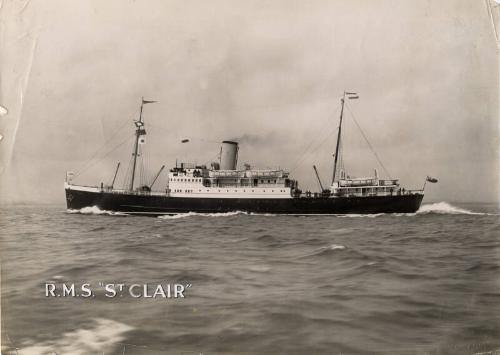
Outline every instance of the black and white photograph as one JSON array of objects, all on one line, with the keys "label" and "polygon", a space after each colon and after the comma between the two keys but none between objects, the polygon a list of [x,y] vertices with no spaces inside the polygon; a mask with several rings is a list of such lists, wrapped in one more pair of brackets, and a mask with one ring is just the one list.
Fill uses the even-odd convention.
[{"label": "black and white photograph", "polygon": [[0,0],[0,240],[1,354],[11,355],[298,354],[500,355],[500,0],[105,0]]}]

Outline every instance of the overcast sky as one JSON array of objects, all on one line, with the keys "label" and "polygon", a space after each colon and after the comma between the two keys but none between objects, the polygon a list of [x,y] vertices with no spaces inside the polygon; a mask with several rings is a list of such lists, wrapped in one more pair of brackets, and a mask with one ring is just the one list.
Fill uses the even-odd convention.
[{"label": "overcast sky", "polygon": [[[34,0],[30,1],[3,1],[0,11],[0,103],[10,111],[1,120],[1,201],[64,202],[63,184],[66,170],[77,171],[97,150],[103,159],[81,174],[74,182],[89,185],[110,182],[117,160],[123,164],[117,183],[121,185],[132,151],[133,119],[137,118],[141,96],[160,103],[145,106],[148,159],[152,175],[163,164],[170,168],[177,159],[203,163],[216,159],[221,139],[240,140],[240,163],[248,162],[256,167],[279,167],[290,169],[303,188],[317,188],[312,165],[317,165],[324,182],[330,181],[340,96],[345,89],[359,92],[360,100],[349,102],[352,112],[392,177],[411,189],[421,187],[427,174],[439,178],[439,184],[427,185],[426,201],[495,201],[498,197],[498,53],[485,2],[468,0],[232,1],[103,1]],[[346,165],[352,176],[371,175],[375,167],[384,175],[347,110],[344,145]],[[192,137],[189,144],[180,144],[181,137]],[[157,186],[164,188],[166,173]],[[119,149],[106,153],[123,142]]]}]

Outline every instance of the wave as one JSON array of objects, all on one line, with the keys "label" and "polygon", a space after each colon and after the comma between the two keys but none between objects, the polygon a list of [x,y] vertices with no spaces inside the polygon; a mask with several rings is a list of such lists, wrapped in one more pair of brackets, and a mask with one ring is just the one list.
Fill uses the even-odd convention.
[{"label": "wave", "polygon": [[332,244],[332,245],[325,247],[319,248],[319,249],[336,250],[344,250],[346,247],[343,245]]},{"label": "wave", "polygon": [[181,213],[170,215],[163,215],[158,217],[158,218],[163,219],[179,219],[189,217],[199,216],[206,217],[228,217],[238,215],[247,215],[248,213],[241,211],[233,211],[235,212],[207,213],[197,213],[195,212]]},{"label": "wave", "polygon": [[438,203],[426,204],[422,205],[415,213],[395,213],[387,214],[389,213],[366,214],[341,214],[335,215],[336,217],[347,218],[353,218],[362,217],[373,218],[383,216],[411,217],[418,215],[433,214],[448,214],[461,215],[459,214],[468,215],[496,215],[496,214],[477,212],[455,206],[443,201]]},{"label": "wave", "polygon": [[270,271],[271,269],[270,267],[263,265],[252,265],[248,267],[247,270],[254,272],[263,273]]},{"label": "wave", "polygon": [[446,202],[440,202],[436,203],[422,205],[416,213],[417,214],[428,214],[432,213],[439,214],[454,214],[477,215],[491,215],[487,213],[476,212],[466,209],[454,206]]},{"label": "wave", "polygon": [[45,341],[40,343],[25,343],[19,351],[20,354],[51,354],[55,353],[60,354],[87,354],[108,353],[113,352],[118,344],[125,340],[125,333],[133,329],[131,326],[108,319],[100,318],[92,320],[94,321],[91,327],[87,327],[64,333],[58,340]]},{"label": "wave", "polygon": [[300,258],[305,258],[313,256],[320,256],[329,255],[333,253],[337,253],[337,251],[344,250],[347,248],[343,245],[331,244],[333,245],[325,246],[316,249],[311,253],[304,255],[300,256]]},{"label": "wave", "polygon": [[91,206],[93,207],[86,207],[79,209],[67,209],[66,212],[70,214],[75,214],[96,215],[103,215],[122,216],[127,216],[127,214],[121,212],[117,212],[105,210],[101,210],[100,208],[96,206]]}]

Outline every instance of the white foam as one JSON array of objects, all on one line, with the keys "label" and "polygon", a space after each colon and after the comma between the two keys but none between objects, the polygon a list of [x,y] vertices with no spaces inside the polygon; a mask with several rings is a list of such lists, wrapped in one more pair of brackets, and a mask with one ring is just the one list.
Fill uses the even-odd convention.
[{"label": "white foam", "polygon": [[[477,212],[454,206],[446,202],[440,202],[436,203],[422,205],[416,213],[400,213],[388,214],[384,213],[368,214],[319,214],[323,216],[334,216],[342,218],[374,218],[387,215],[398,216],[414,216],[418,214],[436,213],[439,214],[455,214],[478,215],[491,215],[493,214]],[[279,216],[276,214],[271,214],[265,213],[261,214],[257,213],[249,213],[241,211],[232,211],[234,212],[216,213],[197,213],[195,212],[181,213],[170,215],[162,215],[157,218],[164,219],[177,219],[196,216],[209,217],[225,217],[239,215]],[[72,213],[90,215],[103,215],[124,216],[128,215],[126,213],[103,210],[96,206],[86,207],[80,209],[68,209],[66,213]],[[304,216],[308,216],[308,214],[298,214]]]},{"label": "white foam", "polygon": [[345,250],[343,249],[347,248],[343,245],[339,245],[333,244],[327,247],[323,247],[319,249],[341,250]]},{"label": "white foam", "polygon": [[456,214],[477,215],[487,215],[487,213],[476,212],[461,208],[454,206],[446,202],[439,202],[437,203],[422,205],[417,212],[417,214],[437,213],[438,214]]},{"label": "white foam", "polygon": [[304,258],[318,255],[322,254],[325,250],[344,250],[347,248],[343,245],[332,244],[332,245],[320,247],[315,249],[314,250],[312,253],[306,254],[299,257],[300,258]]},{"label": "white foam", "polygon": [[421,214],[427,214],[431,213],[442,214],[454,214],[477,215],[495,215],[495,214],[476,212],[466,209],[454,206],[446,202],[440,202],[436,203],[422,205],[416,213],[393,213],[389,214],[385,213],[369,214],[340,214],[336,215],[337,217],[348,218],[355,218],[364,217],[373,218],[381,216],[412,217]]},{"label": "white foam", "polygon": [[92,327],[79,329],[62,334],[60,338],[55,340],[32,344],[28,344],[19,350],[19,354],[28,354],[32,355],[51,354],[55,353],[60,354],[75,354],[73,355],[112,353],[117,344],[125,339],[124,333],[134,329],[131,326],[108,319],[99,318],[94,320],[95,322]]},{"label": "white foam", "polygon": [[172,215],[163,215],[158,217],[158,218],[163,219],[177,219],[196,216],[209,217],[226,217],[233,216],[241,214],[247,214],[246,212],[238,211],[233,211],[235,212],[217,213],[200,213],[192,212],[184,213],[180,213]]},{"label": "white foam", "polygon": [[347,218],[375,218],[380,216],[387,215],[384,213],[378,213],[374,214],[335,214],[336,217]]},{"label": "white foam", "polygon": [[253,265],[248,267],[248,270],[255,272],[266,272],[270,270],[270,267],[262,265]]},{"label": "white foam", "polygon": [[266,213],[256,213],[253,212],[249,213],[250,215],[255,216],[266,216],[271,217],[278,216],[278,214]]},{"label": "white foam", "polygon": [[67,213],[74,214],[96,215],[106,215],[121,216],[125,216],[126,214],[124,213],[105,210],[101,210],[100,208],[96,206],[91,206],[93,207],[86,207],[79,209],[67,209]]}]

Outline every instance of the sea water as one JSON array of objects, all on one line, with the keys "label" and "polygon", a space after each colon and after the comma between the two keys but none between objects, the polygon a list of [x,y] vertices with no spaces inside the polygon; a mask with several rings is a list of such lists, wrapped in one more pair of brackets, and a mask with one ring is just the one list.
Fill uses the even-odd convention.
[{"label": "sea water", "polygon": [[[155,218],[128,216],[92,208],[68,212],[63,206],[41,205],[2,206],[0,216],[1,240],[2,353],[35,354],[370,354],[467,354],[500,352],[500,219],[498,206],[485,204],[452,204],[441,202],[423,205],[415,214],[300,216],[256,215],[237,212],[224,214],[185,214]],[[138,295],[145,286],[151,296],[158,286],[189,285],[182,297],[134,297],[128,292],[131,285],[139,285],[134,290]],[[47,283],[76,286],[76,293],[58,297],[46,296]],[[109,297],[105,285],[124,285],[118,296]],[[77,296],[81,284],[88,284],[94,293],[92,297]]]}]

